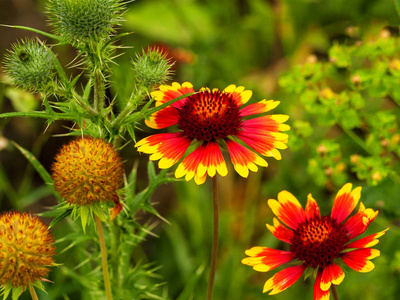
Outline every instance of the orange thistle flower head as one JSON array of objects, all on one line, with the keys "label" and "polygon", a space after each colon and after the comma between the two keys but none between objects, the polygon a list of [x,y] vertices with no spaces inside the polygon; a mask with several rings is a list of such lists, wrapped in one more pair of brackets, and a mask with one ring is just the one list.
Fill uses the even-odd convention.
[{"label": "orange thistle flower head", "polygon": [[[281,153],[277,150],[287,148],[288,135],[280,132],[291,129],[288,125],[283,124],[289,117],[285,115],[264,115],[275,107],[281,102],[272,100],[263,100],[257,103],[244,106],[252,96],[252,92],[240,86],[231,85],[223,90],[203,88],[195,94],[177,101],[153,114],[146,123],[150,128],[160,129],[175,125],[179,128],[177,132],[156,134],[140,140],[135,146],[139,151],[150,154],[150,160],[159,160],[159,168],[168,168],[177,163],[184,155],[191,143],[196,146],[195,150],[183,159],[174,173],[177,178],[184,177],[188,181],[193,178],[197,184],[204,183],[208,174],[211,178],[218,173],[222,176],[227,175],[227,168],[221,152],[221,147],[227,148],[236,171],[243,177],[247,177],[250,171],[258,171],[257,165],[265,167],[269,164],[261,156],[281,158]],[[151,94],[155,98],[157,106],[167,102],[185,94],[194,93],[193,85],[187,82],[181,85],[175,82],[171,85],[161,85],[158,90]]]},{"label": "orange thistle flower head", "polygon": [[270,295],[279,293],[286,289],[296,282],[307,268],[318,270],[314,286],[314,300],[329,299],[331,284],[339,285],[343,280],[345,275],[338,262],[342,261],[353,270],[360,272],[368,272],[374,269],[374,265],[370,260],[380,255],[378,249],[369,249],[379,242],[378,238],[384,234],[388,229],[362,238],[355,241],[351,241],[365,232],[369,225],[379,213],[367,208],[360,202],[359,212],[347,219],[357,205],[361,195],[361,186],[352,190],[352,184],[347,183],[337,193],[330,216],[321,216],[319,208],[313,197],[309,194],[305,210],[296,198],[289,192],[283,191],[278,194],[278,200],[270,199],[267,203],[277,217],[273,221],[273,225],[266,224],[268,228],[274,236],[284,242],[289,244],[290,250],[284,251],[263,247],[254,247],[244,252],[249,256],[243,259],[241,263],[252,266],[255,271],[266,272],[289,262],[298,262],[296,266],[289,267],[277,273],[265,283],[263,292],[270,291]]},{"label": "orange thistle flower head", "polygon": [[0,215],[0,285],[3,289],[20,288],[24,290],[31,284],[41,280],[48,275],[49,271],[48,267],[54,265],[54,259],[51,257],[55,254],[54,239],[47,227],[40,219],[30,213],[6,212]]},{"label": "orange thistle flower head", "polygon": [[56,156],[52,168],[52,178],[54,181],[54,188],[68,203],[79,206],[88,206],[109,200],[114,202],[115,206],[111,214],[111,220],[121,211],[122,207],[117,194],[118,189],[122,186],[124,170],[121,159],[117,152],[112,145],[100,139],[86,138],[73,140],[68,144],[63,146],[59,153]]}]

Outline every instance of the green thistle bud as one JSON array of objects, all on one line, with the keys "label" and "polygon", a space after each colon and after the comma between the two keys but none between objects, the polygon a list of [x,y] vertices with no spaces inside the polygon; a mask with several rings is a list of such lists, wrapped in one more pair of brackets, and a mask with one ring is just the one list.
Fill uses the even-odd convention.
[{"label": "green thistle bud", "polygon": [[13,84],[24,89],[44,92],[48,92],[55,75],[54,66],[52,62],[53,54],[50,49],[40,42],[36,41],[25,40],[12,45],[12,49],[6,54],[4,62],[4,69],[11,79]]},{"label": "green thistle bud", "polygon": [[170,60],[165,57],[167,56],[157,49],[149,49],[147,52],[143,51],[141,55],[136,55],[136,60],[132,62],[134,67],[134,70],[137,81],[145,86],[150,86],[162,84],[169,80],[172,73],[171,68],[173,64]]},{"label": "green thistle bud", "polygon": [[64,38],[66,42],[75,45],[87,44],[91,42],[98,43],[107,39],[114,31],[113,27],[121,21],[120,14],[124,7],[120,0],[49,0],[47,10],[51,24],[55,27],[55,33]]}]

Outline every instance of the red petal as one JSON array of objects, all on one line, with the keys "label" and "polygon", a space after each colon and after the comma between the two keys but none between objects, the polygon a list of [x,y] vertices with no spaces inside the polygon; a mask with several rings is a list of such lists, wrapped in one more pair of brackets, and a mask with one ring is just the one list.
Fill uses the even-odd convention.
[{"label": "red petal", "polygon": [[123,207],[120,201],[118,196],[115,196],[113,200],[114,204],[115,204],[113,208],[110,211],[110,222],[112,222],[115,217],[122,211]]},{"label": "red petal", "polygon": [[243,116],[247,116],[251,115],[264,113],[269,111],[273,109],[279,105],[280,101],[268,100],[264,100],[257,103],[252,104],[248,105],[240,110],[240,115]]},{"label": "red petal", "polygon": [[343,280],[345,276],[345,275],[342,269],[337,265],[333,263],[331,263],[324,268],[322,274],[320,286],[321,290],[326,291],[328,291],[332,283],[336,285],[339,285]]},{"label": "red petal", "polygon": [[248,102],[252,95],[252,91],[250,90],[244,90],[246,89],[242,86],[240,86],[236,87],[234,84],[230,85],[223,90],[224,93],[226,93],[230,94],[233,99],[237,104],[239,106],[240,106]]},{"label": "red petal", "polygon": [[[185,94],[191,93],[195,92],[191,83],[185,82],[181,85],[177,82],[173,82],[171,86],[167,85],[160,85],[159,90],[155,91],[151,93],[151,96],[155,98],[157,106],[174,99]],[[172,106],[179,108],[185,103],[186,99],[187,98],[185,98],[173,103]]]},{"label": "red petal", "polygon": [[307,219],[318,218],[320,218],[320,211],[316,201],[315,200],[312,196],[311,194],[308,194],[306,207],[305,208],[305,214]]},{"label": "red petal", "polygon": [[321,286],[321,281],[323,270],[320,268],[317,273],[316,279],[314,284],[313,295],[313,300],[329,300],[330,294],[329,288],[327,291],[323,291],[320,286]]},{"label": "red petal", "polygon": [[156,160],[161,159],[159,163],[159,168],[169,168],[174,164],[179,161],[186,151],[192,141],[181,135],[183,134],[179,132],[177,133],[168,133],[156,134],[143,139],[136,143],[135,147],[138,147],[138,151],[153,155],[150,156],[150,160]]},{"label": "red petal", "polygon": [[267,162],[262,158],[252,151],[237,143],[229,139],[225,140],[232,162],[237,173],[243,177],[247,178],[250,170],[254,172],[258,171],[257,165],[264,166],[262,167],[267,167]]},{"label": "red petal", "polygon": [[178,178],[185,176],[185,180],[188,181],[194,177],[197,184],[200,184],[204,182],[207,174],[212,177],[218,172],[221,176],[225,176],[227,174],[227,170],[226,165],[221,152],[217,143],[205,143],[201,145],[185,158],[178,167],[175,172],[175,176]]},{"label": "red petal", "polygon": [[386,229],[382,231],[365,237],[353,242],[346,245],[346,248],[366,248],[371,247],[379,243],[379,242],[378,238],[385,234],[386,232],[389,228]]},{"label": "red petal", "polygon": [[354,270],[360,272],[368,272],[375,268],[374,264],[370,261],[369,260],[374,258],[380,255],[380,251],[376,249],[362,248],[363,249],[358,249],[342,254],[342,258],[346,265],[353,269]]},{"label": "red petal", "polygon": [[266,272],[271,270],[277,267],[294,259],[295,258],[295,254],[291,252],[287,251],[283,251],[265,247],[254,247],[250,249],[245,251],[246,255],[251,257],[244,258],[241,262],[244,264],[252,266],[254,270],[261,272]]},{"label": "red petal", "polygon": [[365,209],[365,207],[362,202],[361,204],[360,202],[359,212],[358,210],[357,214],[351,217],[346,221],[345,226],[349,234],[349,239],[351,239],[365,232],[371,222],[374,220],[378,213],[378,211],[376,211],[376,212],[371,209]]},{"label": "red petal", "polygon": [[179,116],[179,112],[178,111],[175,107],[169,106],[165,108],[164,108],[150,116],[150,120],[145,120],[146,125],[151,128],[158,129],[160,129],[168,127],[177,124]]},{"label": "red petal", "polygon": [[220,149],[216,142],[209,142],[211,143],[204,144],[200,147],[204,147],[203,154],[199,158],[200,161],[196,171],[196,175],[202,178],[206,174],[212,177],[218,172],[222,176],[226,176],[228,171],[227,170],[225,162]]},{"label": "red petal", "polygon": [[351,191],[352,187],[352,183],[347,183],[340,189],[336,196],[332,209],[331,217],[340,223],[346,218],[347,218],[354,209],[358,202],[360,198],[361,194],[361,187],[358,187]]},{"label": "red petal", "polygon": [[287,228],[281,224],[278,220],[279,219],[274,218],[273,221],[273,226],[266,224],[267,227],[275,237],[284,242],[291,244],[291,241],[294,235],[293,231]]},{"label": "red petal", "polygon": [[269,295],[277,294],[283,291],[292,285],[300,278],[304,271],[306,267],[303,265],[298,265],[300,266],[295,266],[287,268],[277,273],[264,284],[263,292],[266,292],[272,289]]},{"label": "red petal", "polygon": [[281,191],[278,195],[278,201],[272,199],[268,200],[268,204],[272,210],[275,215],[286,225],[295,231],[299,224],[305,221],[306,216],[304,211],[301,205],[297,199],[290,193],[286,191]]}]

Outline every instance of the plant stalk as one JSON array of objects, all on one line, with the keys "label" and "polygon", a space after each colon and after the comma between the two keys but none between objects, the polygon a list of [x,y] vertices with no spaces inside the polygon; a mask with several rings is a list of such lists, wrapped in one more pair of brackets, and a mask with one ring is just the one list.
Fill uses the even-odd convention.
[{"label": "plant stalk", "polygon": [[102,79],[102,75],[100,71],[97,71],[94,77],[94,107],[96,111],[101,112],[104,107],[104,95],[105,97],[104,88],[104,84]]},{"label": "plant stalk", "polygon": [[39,300],[39,299],[34,288],[32,284],[29,284],[28,286],[30,294],[33,300]]},{"label": "plant stalk", "polygon": [[212,187],[213,209],[213,218],[214,222],[213,227],[213,237],[211,257],[211,262],[209,276],[207,295],[207,300],[211,300],[212,298],[214,282],[216,269],[217,256],[218,250],[219,228],[219,208],[218,189],[217,174],[212,179]]},{"label": "plant stalk", "polygon": [[334,300],[339,300],[336,288],[333,283],[332,285],[331,283],[331,288],[332,296]]},{"label": "plant stalk", "polygon": [[95,219],[99,238],[99,242],[101,251],[102,263],[103,272],[105,289],[107,300],[112,300],[112,296],[110,280],[108,268],[107,258],[106,247],[104,237],[101,221],[97,215],[95,213]]}]

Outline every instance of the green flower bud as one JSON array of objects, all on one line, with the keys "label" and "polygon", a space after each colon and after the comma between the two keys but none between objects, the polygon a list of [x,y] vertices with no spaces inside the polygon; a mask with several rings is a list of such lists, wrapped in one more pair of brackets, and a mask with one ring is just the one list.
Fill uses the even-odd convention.
[{"label": "green flower bud", "polygon": [[107,39],[114,31],[113,27],[121,21],[120,14],[124,7],[120,0],[48,0],[47,11],[51,23],[55,28],[55,33],[64,38],[66,42],[78,46],[83,44],[87,44],[91,42],[98,43]]},{"label": "green flower bud", "polygon": [[173,64],[170,61],[170,59],[166,59],[166,55],[161,52],[157,49],[149,49],[147,52],[143,51],[141,55],[137,55],[135,61],[132,62],[136,78],[139,83],[145,86],[150,86],[162,84],[169,80],[170,76],[173,72],[170,70]]},{"label": "green flower bud", "polygon": [[53,61],[52,63],[53,55],[50,49],[39,41],[24,40],[20,42],[15,43],[5,56],[4,65],[5,72],[8,74],[11,79],[13,84],[24,89],[43,92],[48,92],[52,84],[55,75]]}]

